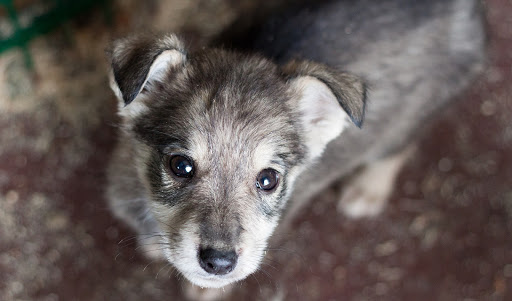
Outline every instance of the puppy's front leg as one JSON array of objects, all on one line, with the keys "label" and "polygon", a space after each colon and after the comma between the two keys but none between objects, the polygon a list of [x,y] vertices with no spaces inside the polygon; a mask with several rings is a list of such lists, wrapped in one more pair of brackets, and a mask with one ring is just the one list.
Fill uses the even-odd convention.
[{"label": "puppy's front leg", "polygon": [[369,164],[362,170],[351,178],[341,193],[341,197],[338,204],[338,211],[342,212],[349,217],[354,218],[369,217],[377,215],[383,210],[393,190],[396,179],[402,167],[407,160],[415,152],[415,145],[410,145],[401,151],[390,156],[380,159]]}]

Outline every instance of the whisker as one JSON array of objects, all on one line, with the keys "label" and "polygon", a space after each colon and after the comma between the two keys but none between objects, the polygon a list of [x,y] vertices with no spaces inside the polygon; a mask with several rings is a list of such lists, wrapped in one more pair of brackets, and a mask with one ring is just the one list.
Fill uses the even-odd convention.
[{"label": "whisker", "polygon": [[175,272],[171,273],[170,272],[173,267],[171,264],[168,265],[169,267],[166,272],[167,275],[169,275],[168,278],[169,280],[171,277],[171,275]]},{"label": "whisker", "polygon": [[151,252],[156,251],[166,250],[167,248],[168,247],[163,247],[161,248],[157,248],[148,250],[140,251],[138,252],[141,253],[142,253],[142,254]]},{"label": "whisker", "polygon": [[270,286],[271,285],[272,285],[273,278],[272,277],[265,269],[261,268],[260,271],[268,278]]},{"label": "whisker", "polygon": [[170,265],[168,262],[166,265],[165,265],[161,268],[160,268],[155,277],[155,279],[158,279],[159,273],[166,267]]},{"label": "whisker", "polygon": [[176,269],[172,269],[171,271],[172,266],[172,265],[170,265],[171,267],[167,271],[167,275],[169,275],[168,279],[171,279],[171,275],[172,277],[175,273],[176,274],[176,278],[177,278],[179,282],[180,280],[180,275],[177,271],[176,273]]},{"label": "whisker", "polygon": [[154,233],[140,234],[134,236],[130,236],[122,239],[117,243],[119,244],[123,244],[127,243],[129,244],[133,242],[134,240],[139,239],[143,240],[152,238],[158,236],[162,236],[163,233],[157,232],[152,232]]},{"label": "whisker", "polygon": [[152,264],[158,260],[154,260],[152,261],[146,265],[143,269],[144,272],[151,264]]},{"label": "whisker", "polygon": [[272,268],[277,271],[280,270],[275,267],[265,262],[262,262],[261,265],[264,265]]},{"label": "whisker", "polygon": [[256,274],[251,274],[251,275],[256,281],[259,287],[260,295],[262,292],[262,290],[261,285],[259,281],[255,275]]},{"label": "whisker", "polygon": [[165,242],[150,242],[146,243],[140,244],[135,248],[134,249],[136,250],[140,249],[142,247],[154,245],[164,245],[169,246],[172,244]]}]

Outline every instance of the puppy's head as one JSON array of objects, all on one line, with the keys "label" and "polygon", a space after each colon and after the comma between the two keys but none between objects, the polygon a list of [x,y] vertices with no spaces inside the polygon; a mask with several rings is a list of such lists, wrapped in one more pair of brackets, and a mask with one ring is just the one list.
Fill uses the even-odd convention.
[{"label": "puppy's head", "polygon": [[161,37],[133,37],[115,42],[111,50],[112,72],[111,86],[119,99],[119,112],[122,117],[125,136],[130,139],[136,153],[133,162],[146,189],[152,214],[159,223],[167,258],[188,280],[202,287],[220,287],[246,277],[257,269],[264,253],[268,239],[275,227],[290,195],[296,178],[314,159],[320,156],[327,143],[340,134],[352,121],[360,126],[364,112],[364,85],[355,77],[318,64],[295,61],[281,67],[259,56],[250,56],[217,49],[203,50],[188,54],[177,37],[170,35]]}]

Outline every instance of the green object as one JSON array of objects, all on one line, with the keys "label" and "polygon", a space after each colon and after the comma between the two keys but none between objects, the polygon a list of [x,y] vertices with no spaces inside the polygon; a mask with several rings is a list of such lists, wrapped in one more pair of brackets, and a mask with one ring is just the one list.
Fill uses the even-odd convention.
[{"label": "green object", "polygon": [[33,39],[47,33],[71,19],[91,9],[96,5],[103,4],[104,11],[108,22],[110,23],[111,14],[110,1],[100,0],[62,0],[46,1],[50,9],[38,16],[34,17],[28,26],[22,27],[19,20],[19,14],[16,10],[14,4],[14,0],[0,0],[0,6],[5,8],[7,12],[9,20],[14,29],[13,33],[9,36],[0,40],[0,53],[14,47],[20,47],[23,51],[26,63],[29,68],[32,66],[32,59],[28,47],[28,43]]}]

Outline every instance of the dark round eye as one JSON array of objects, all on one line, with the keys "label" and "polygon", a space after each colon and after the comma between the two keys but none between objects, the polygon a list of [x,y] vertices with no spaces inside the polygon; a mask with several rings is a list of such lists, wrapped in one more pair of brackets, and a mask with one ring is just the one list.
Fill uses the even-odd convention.
[{"label": "dark round eye", "polygon": [[270,192],[274,190],[277,186],[279,182],[279,178],[278,173],[276,170],[272,169],[268,168],[270,169],[265,169],[260,172],[257,177],[256,182],[256,187],[267,192]]},{"label": "dark round eye", "polygon": [[169,163],[171,171],[178,177],[183,178],[190,178],[193,176],[194,172],[194,167],[192,161],[188,158],[184,156],[180,155],[175,155],[170,158],[170,159]]}]

